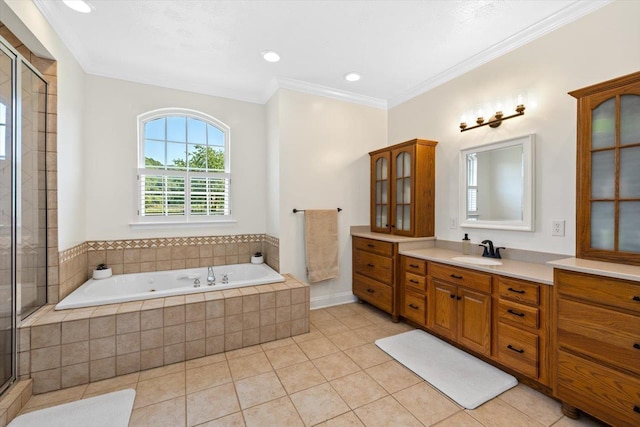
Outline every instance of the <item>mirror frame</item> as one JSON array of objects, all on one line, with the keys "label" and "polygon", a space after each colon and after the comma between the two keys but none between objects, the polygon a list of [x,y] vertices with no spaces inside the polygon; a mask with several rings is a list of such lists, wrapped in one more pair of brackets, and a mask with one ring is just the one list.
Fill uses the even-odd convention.
[{"label": "mirror frame", "polygon": [[[461,227],[495,229],[522,231],[534,231],[535,219],[534,211],[535,185],[535,133],[478,146],[468,148],[460,150],[459,167],[459,215]],[[521,145],[523,149],[523,165],[524,169],[523,192],[523,215],[522,220],[504,221],[495,221],[483,220],[471,221],[467,219],[467,163],[466,158],[467,154],[511,147]]]}]

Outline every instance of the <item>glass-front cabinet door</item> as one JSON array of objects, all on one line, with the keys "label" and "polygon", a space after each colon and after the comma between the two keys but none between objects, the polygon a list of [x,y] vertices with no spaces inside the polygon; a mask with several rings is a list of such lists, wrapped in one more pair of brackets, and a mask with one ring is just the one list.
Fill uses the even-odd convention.
[{"label": "glass-front cabinet door", "polygon": [[390,219],[391,191],[390,183],[391,177],[390,152],[383,152],[371,156],[371,231],[375,232],[390,233],[391,223]]},{"label": "glass-front cabinet door", "polygon": [[579,99],[578,126],[578,149],[577,252],[578,257],[607,261],[640,264],[640,72],[571,93]]},{"label": "glass-front cabinet door", "polygon": [[394,200],[395,208],[393,209],[391,226],[394,230],[394,234],[410,236],[413,236],[413,196],[412,179],[414,173],[413,163],[415,146],[392,150],[392,155],[394,171],[393,181],[394,191]]}]

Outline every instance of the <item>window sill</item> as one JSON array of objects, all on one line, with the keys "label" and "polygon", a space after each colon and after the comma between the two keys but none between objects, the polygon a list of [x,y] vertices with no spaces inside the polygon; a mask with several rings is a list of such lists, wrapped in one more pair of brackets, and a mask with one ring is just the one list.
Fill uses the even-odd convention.
[{"label": "window sill", "polygon": [[176,222],[167,221],[163,222],[135,222],[129,224],[130,228],[134,229],[153,228],[186,228],[202,226],[223,226],[235,224],[237,223],[237,220],[230,219],[228,220],[204,221]]}]

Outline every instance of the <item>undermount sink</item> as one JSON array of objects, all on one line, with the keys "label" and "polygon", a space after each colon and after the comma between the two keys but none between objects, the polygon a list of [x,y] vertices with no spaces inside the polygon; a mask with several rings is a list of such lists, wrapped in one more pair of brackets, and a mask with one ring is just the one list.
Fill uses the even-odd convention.
[{"label": "undermount sink", "polygon": [[472,257],[461,256],[459,257],[455,257],[451,258],[452,260],[470,264],[478,265],[491,266],[496,266],[504,264],[501,261],[493,259],[486,258]]}]

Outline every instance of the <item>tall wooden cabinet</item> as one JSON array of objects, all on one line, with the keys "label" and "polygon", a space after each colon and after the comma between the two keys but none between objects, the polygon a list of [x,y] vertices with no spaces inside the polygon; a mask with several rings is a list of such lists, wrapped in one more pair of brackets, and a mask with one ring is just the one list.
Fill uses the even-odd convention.
[{"label": "tall wooden cabinet", "polygon": [[435,148],[438,142],[419,139],[415,139],[378,150],[369,153],[371,161],[371,231],[410,237],[426,237],[434,235],[435,173]]}]

